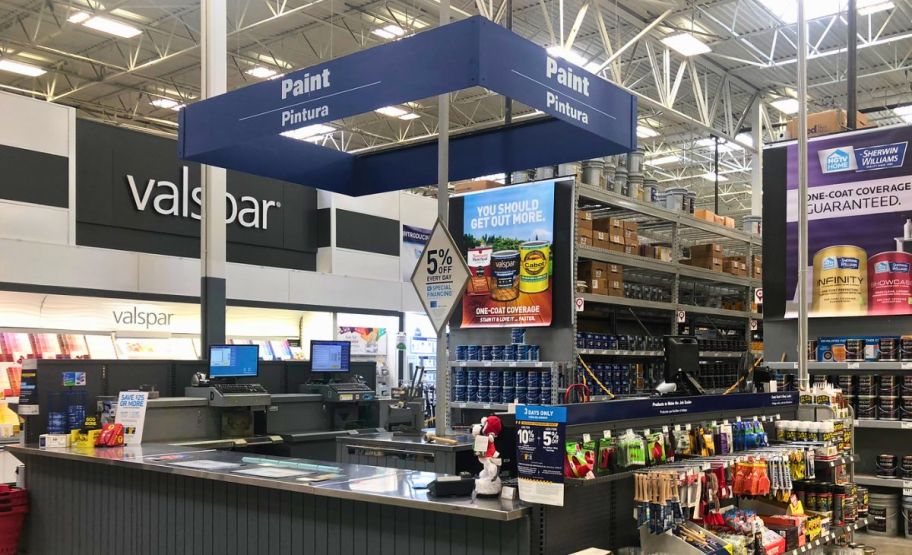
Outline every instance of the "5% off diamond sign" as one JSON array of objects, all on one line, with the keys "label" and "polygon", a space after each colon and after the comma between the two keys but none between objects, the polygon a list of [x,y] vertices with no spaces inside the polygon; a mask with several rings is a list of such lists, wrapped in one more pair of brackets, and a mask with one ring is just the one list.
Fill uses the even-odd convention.
[{"label": "5% off diamond sign", "polygon": [[421,256],[412,275],[411,281],[430,320],[439,334],[446,324],[458,304],[470,276],[469,270],[459,251],[455,242],[443,223],[438,219]]}]

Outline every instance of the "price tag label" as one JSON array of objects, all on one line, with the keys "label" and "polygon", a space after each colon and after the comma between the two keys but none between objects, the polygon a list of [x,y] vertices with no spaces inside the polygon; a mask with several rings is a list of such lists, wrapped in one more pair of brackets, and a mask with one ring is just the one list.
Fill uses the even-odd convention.
[{"label": "price tag label", "polygon": [[903,480],[903,488],[906,489],[912,489],[912,480]]},{"label": "price tag label", "polygon": [[512,361],[510,362],[509,363],[509,367],[514,368],[517,366],[517,362],[513,361]]},{"label": "price tag label", "polygon": [[483,361],[483,366],[486,367],[491,367],[492,365],[492,361]]},{"label": "price tag label", "polygon": [[484,404],[483,405],[483,409],[488,410],[492,408],[491,404],[490,403],[486,403]]},{"label": "price tag label", "polygon": [[912,488],[903,488],[903,495],[906,496],[912,496]]},{"label": "price tag label", "polygon": [[912,362],[902,362],[901,365],[901,369],[906,370],[912,369]]},{"label": "price tag label", "polygon": [[692,429],[692,425],[688,423],[688,424],[685,425],[685,430],[687,431],[691,431]]},{"label": "price tag label", "polygon": [[611,431],[612,430],[604,430],[603,433],[603,437],[606,439],[610,439],[612,434]]},{"label": "price tag label", "polygon": [[474,444],[473,449],[475,452],[479,452],[483,453],[487,451],[488,447],[489,438],[485,435],[479,435],[474,438]]},{"label": "price tag label", "polygon": [[729,425],[729,421],[726,419],[723,420],[723,425],[726,426],[728,426]]},{"label": "price tag label", "polygon": [[591,442],[591,435],[587,433],[586,433],[582,435],[583,439],[583,442],[586,443]]},{"label": "price tag label", "polygon": [[902,421],[901,424],[901,429],[912,429],[912,421]]},{"label": "price tag label", "polygon": [[541,368],[542,366],[543,368],[543,362],[540,361],[535,363],[535,367]]},{"label": "price tag label", "polygon": [[674,426],[674,429],[676,432],[681,430],[681,425],[678,424]]},{"label": "price tag label", "polygon": [[646,436],[650,435],[650,429],[645,429],[644,432],[644,436]]},{"label": "price tag label", "polygon": [[737,416],[736,418],[736,422],[740,423],[742,421],[740,416]]},{"label": "price tag label", "polygon": [[859,369],[860,367],[860,363],[858,362],[848,362],[847,364],[847,368],[850,369]]},{"label": "price tag label", "polygon": [[668,432],[668,426],[662,426],[662,432],[665,434],[669,433]]}]

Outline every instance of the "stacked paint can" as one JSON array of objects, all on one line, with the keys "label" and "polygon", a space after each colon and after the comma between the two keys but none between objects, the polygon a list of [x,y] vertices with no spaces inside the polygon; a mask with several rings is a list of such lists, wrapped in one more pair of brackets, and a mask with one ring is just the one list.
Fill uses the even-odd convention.
[{"label": "stacked paint can", "polygon": [[883,536],[897,536],[899,531],[899,518],[900,496],[894,493],[869,493],[870,500],[868,522],[868,533]]},{"label": "stacked paint can", "polygon": [[453,369],[452,398],[454,402],[503,404],[515,402],[523,404],[551,404],[553,392],[552,375],[548,369],[478,368],[457,368]]}]

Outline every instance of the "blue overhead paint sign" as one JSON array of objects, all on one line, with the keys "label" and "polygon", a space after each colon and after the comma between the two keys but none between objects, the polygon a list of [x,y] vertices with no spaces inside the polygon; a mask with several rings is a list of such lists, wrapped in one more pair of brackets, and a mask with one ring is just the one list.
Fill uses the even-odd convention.
[{"label": "blue overhead paint sign", "polygon": [[353,195],[362,195],[436,183],[436,142],[429,141],[374,153],[350,154],[289,136],[316,125],[325,125],[379,108],[478,86],[510,97],[554,117],[452,137],[450,155],[451,179],[455,180],[630,151],[636,146],[636,102],[632,95],[581,68],[547,54],[544,49],[483,18],[477,16],[240,89],[187,106],[180,114],[179,152],[185,159]]}]

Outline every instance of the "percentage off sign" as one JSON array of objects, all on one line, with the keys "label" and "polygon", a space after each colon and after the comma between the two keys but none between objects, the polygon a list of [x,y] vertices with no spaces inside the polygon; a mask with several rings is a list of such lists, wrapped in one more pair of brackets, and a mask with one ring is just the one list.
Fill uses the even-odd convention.
[{"label": "percentage off sign", "polygon": [[442,265],[449,267],[453,265],[453,258],[449,249],[438,249],[435,251],[428,251],[428,273],[432,275],[437,274],[438,270],[440,270]]}]

